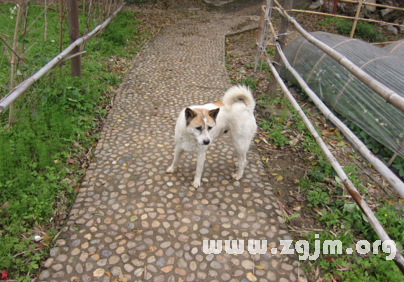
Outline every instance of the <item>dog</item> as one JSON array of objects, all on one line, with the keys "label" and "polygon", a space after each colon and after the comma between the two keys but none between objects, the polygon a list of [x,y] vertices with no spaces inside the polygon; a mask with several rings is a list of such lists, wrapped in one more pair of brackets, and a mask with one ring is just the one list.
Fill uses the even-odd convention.
[{"label": "dog", "polygon": [[180,157],[184,151],[197,152],[197,166],[194,180],[192,184],[196,189],[200,186],[207,148],[216,138],[225,133],[229,133],[234,144],[238,159],[238,170],[231,176],[237,180],[242,178],[246,164],[246,156],[248,149],[257,129],[256,121],[254,115],[255,102],[249,87],[238,85],[232,87],[225,92],[222,101],[200,105],[193,105],[182,110],[177,120],[175,128],[175,149],[173,162],[166,172],[173,173],[177,170]]}]

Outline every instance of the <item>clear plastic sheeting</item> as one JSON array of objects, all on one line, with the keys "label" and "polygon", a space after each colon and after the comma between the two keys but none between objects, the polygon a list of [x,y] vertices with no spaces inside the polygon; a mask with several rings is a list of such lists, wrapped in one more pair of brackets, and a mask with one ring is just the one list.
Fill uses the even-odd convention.
[{"label": "clear plastic sheeting", "polygon": [[[284,52],[289,62],[299,73],[314,92],[331,108],[357,125],[375,139],[393,151],[404,157],[404,113],[387,103],[379,96],[328,55],[310,43],[303,37],[299,37],[290,43],[284,48]],[[342,54],[371,76],[404,97],[404,58],[390,53],[382,49],[360,40],[322,32],[314,32],[313,36]],[[291,73],[283,66],[280,72],[283,78],[297,85],[297,81]]]},{"label": "clear plastic sheeting", "polygon": [[404,40],[400,40],[387,46],[382,49],[392,54],[398,55],[404,57]]}]

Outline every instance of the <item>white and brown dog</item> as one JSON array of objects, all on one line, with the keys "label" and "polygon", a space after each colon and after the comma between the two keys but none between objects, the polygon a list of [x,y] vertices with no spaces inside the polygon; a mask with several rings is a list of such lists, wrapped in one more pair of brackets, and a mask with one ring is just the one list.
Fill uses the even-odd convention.
[{"label": "white and brown dog", "polygon": [[229,132],[237,153],[238,161],[238,171],[231,176],[237,180],[242,178],[246,164],[246,155],[253,137],[256,132],[257,127],[254,115],[255,102],[251,92],[248,87],[238,85],[230,88],[223,96],[223,102],[216,102],[203,105],[196,105],[188,107],[182,110],[176,123],[175,132],[175,145],[174,159],[171,165],[167,170],[167,173],[174,173],[177,169],[179,159],[184,151],[188,151],[197,152],[197,166],[193,186],[199,188],[206,154],[209,145],[222,134]]}]

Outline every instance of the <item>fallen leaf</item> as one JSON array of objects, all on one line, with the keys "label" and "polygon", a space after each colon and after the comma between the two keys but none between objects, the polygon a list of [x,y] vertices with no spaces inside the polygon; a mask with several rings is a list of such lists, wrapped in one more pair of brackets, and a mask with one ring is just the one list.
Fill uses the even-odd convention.
[{"label": "fallen leaf", "polygon": [[301,210],[301,206],[298,206],[292,209],[295,211],[300,211]]},{"label": "fallen leaf", "polygon": [[43,237],[43,241],[45,242],[49,242],[51,239],[52,238],[48,235],[46,235]]},{"label": "fallen leaf", "polygon": [[69,158],[65,161],[70,164],[74,164],[74,160],[70,158]]},{"label": "fallen leaf", "polygon": [[265,269],[265,266],[261,265],[256,265],[255,268],[261,270]]},{"label": "fallen leaf", "polygon": [[260,139],[254,139],[254,142],[258,144],[260,141]]},{"label": "fallen leaf", "polygon": [[287,121],[286,126],[289,126],[293,124],[292,122],[288,122]]},{"label": "fallen leaf", "polygon": [[134,215],[136,216],[131,216],[130,221],[133,222],[137,220],[138,218],[138,216]]},{"label": "fallen leaf", "polygon": [[282,181],[283,179],[284,178],[280,175],[279,175],[276,177],[277,181]]},{"label": "fallen leaf", "polygon": [[340,147],[344,147],[348,144],[346,142],[342,141],[341,141],[337,143],[337,146]]}]

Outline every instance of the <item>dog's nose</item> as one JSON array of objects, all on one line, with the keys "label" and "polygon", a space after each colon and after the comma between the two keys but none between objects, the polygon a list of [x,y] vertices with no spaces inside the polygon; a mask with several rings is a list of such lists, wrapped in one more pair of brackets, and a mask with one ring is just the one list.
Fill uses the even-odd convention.
[{"label": "dog's nose", "polygon": [[210,142],[210,140],[203,140],[203,143],[204,145],[208,145]]}]

